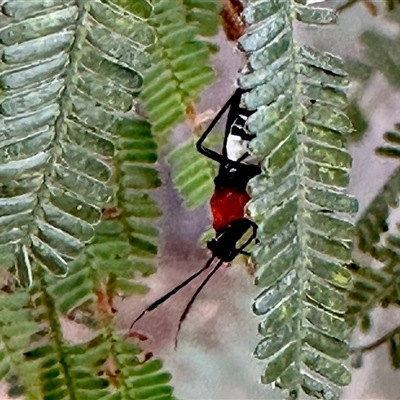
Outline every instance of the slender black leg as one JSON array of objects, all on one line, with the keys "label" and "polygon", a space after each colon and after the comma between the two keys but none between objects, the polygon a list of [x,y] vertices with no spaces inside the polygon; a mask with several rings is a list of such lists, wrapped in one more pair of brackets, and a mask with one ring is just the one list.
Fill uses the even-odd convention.
[{"label": "slender black leg", "polygon": [[143,316],[149,312],[154,310],[160,305],[170,298],[171,296],[175,294],[179,291],[194,279],[198,276],[202,274],[205,270],[209,268],[211,264],[215,257],[211,257],[207,262],[204,267],[192,275],[187,279],[183,282],[170,291],[154,302],[141,313],[132,323],[129,329],[130,330],[133,328],[134,324],[140,320]]},{"label": "slender black leg", "polygon": [[[238,88],[235,92],[227,102],[218,113],[209,126],[199,139],[196,144],[197,150],[202,154],[209,158],[214,160],[221,164],[225,163],[228,161],[227,157],[216,152],[210,149],[203,146],[203,143],[214,127],[221,118],[222,116],[231,105],[234,104],[235,100],[239,100],[240,102],[240,97],[244,90],[239,89]],[[227,141],[225,136],[224,143]]]},{"label": "slender black leg", "polygon": [[178,338],[178,337],[181,327],[182,324],[190,310],[190,309],[194,302],[197,297],[206,284],[222,265],[223,264],[223,260],[219,260],[219,261],[209,274],[207,276],[198,288],[188,303],[180,318],[177,331],[175,338],[175,349],[177,348]]}]

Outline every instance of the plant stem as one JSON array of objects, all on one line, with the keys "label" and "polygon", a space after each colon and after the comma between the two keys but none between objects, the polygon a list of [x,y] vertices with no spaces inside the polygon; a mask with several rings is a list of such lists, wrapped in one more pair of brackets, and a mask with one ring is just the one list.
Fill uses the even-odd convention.
[{"label": "plant stem", "polygon": [[342,5],[336,8],[337,11],[340,12],[341,12],[354,5],[358,0],[349,0],[349,1]]},{"label": "plant stem", "polygon": [[374,350],[375,349],[390,339],[396,334],[400,333],[400,326],[399,326],[394,329],[383,336],[379,339],[373,342],[368,345],[358,347],[351,349],[351,353],[362,353]]}]

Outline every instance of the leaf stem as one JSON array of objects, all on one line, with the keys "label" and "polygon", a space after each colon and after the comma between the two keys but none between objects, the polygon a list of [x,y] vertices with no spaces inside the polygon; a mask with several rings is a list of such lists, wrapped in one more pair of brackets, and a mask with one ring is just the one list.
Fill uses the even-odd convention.
[{"label": "leaf stem", "polygon": [[400,333],[400,326],[397,326],[396,328],[386,334],[379,339],[367,345],[358,347],[351,349],[351,353],[363,353],[371,351],[375,349],[386,342],[390,339],[396,334]]},{"label": "leaf stem", "polygon": [[359,1],[357,0],[349,0],[349,1],[340,6],[336,8],[336,11],[341,12],[349,8],[355,4],[355,3]]}]

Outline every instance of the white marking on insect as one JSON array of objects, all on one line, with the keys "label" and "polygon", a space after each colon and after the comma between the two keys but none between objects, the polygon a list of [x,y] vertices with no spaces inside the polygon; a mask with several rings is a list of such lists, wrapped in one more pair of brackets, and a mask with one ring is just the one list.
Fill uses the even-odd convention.
[{"label": "white marking on insect", "polygon": [[[248,148],[249,140],[241,138],[240,134],[248,135],[247,131],[244,127],[246,121],[248,117],[244,115],[239,114],[238,116],[232,125],[230,131],[230,133],[227,138],[227,142],[226,146],[227,154],[228,158],[233,161],[237,161],[248,152]],[[246,156],[243,162],[247,164],[249,161]],[[231,132],[233,132],[233,128],[235,128],[235,134]]]},{"label": "white marking on insect", "polygon": [[233,161],[236,161],[245,154],[248,150],[248,143],[250,143],[246,140],[243,140],[240,136],[229,134],[227,140],[227,154],[229,159]]}]

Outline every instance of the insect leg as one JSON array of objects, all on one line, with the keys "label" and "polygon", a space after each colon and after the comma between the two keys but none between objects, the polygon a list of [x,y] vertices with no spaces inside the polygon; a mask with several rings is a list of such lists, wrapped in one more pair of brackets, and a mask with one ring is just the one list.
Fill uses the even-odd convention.
[{"label": "insect leg", "polygon": [[175,338],[175,350],[177,347],[178,337],[181,327],[182,324],[195,300],[201,291],[207,283],[211,278],[223,264],[223,260],[219,260],[215,267],[212,270],[207,276],[198,288],[188,303],[180,318],[177,331]]},{"label": "insect leg", "polygon": [[129,329],[130,330],[133,328],[134,324],[140,320],[144,315],[156,309],[160,305],[170,298],[171,296],[175,294],[179,291],[194,279],[198,276],[202,274],[205,270],[209,268],[211,264],[215,257],[211,257],[207,262],[203,268],[196,272],[187,279],[170,291],[154,302],[143,311],[132,323]]},{"label": "insect leg", "polygon": [[[209,158],[210,158],[219,163],[226,163],[227,157],[216,152],[210,149],[203,146],[203,143],[214,127],[221,118],[226,111],[237,98],[239,95],[239,100],[243,91],[241,89],[237,89],[235,92],[227,102],[221,109],[206,130],[199,139],[196,144],[197,150],[202,154]],[[224,142],[227,141],[225,137]]]}]

